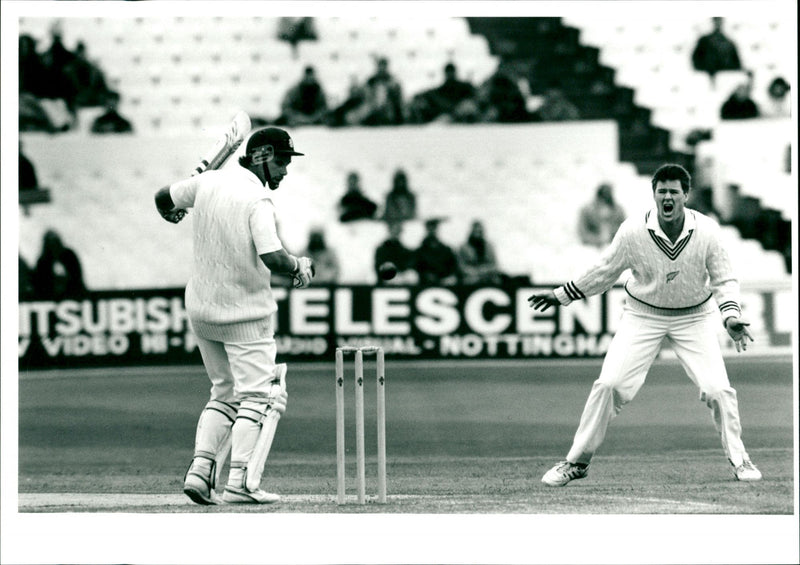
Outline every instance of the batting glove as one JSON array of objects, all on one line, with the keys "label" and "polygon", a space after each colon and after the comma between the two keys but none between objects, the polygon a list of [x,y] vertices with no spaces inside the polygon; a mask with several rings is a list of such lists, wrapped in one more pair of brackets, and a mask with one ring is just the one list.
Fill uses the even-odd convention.
[{"label": "batting glove", "polygon": [[315,273],[315,271],[312,260],[307,257],[301,257],[297,259],[297,266],[295,270],[292,274],[293,284],[294,288],[306,288],[309,284]]},{"label": "batting glove", "polygon": [[181,209],[177,209],[166,211],[159,209],[158,210],[161,216],[168,222],[176,224],[180,222],[186,215],[188,211]]},{"label": "batting glove", "polygon": [[754,340],[747,328],[750,324],[734,316],[725,319],[725,327],[729,335],[735,344],[737,352],[745,351],[747,347],[747,340],[754,341]]}]

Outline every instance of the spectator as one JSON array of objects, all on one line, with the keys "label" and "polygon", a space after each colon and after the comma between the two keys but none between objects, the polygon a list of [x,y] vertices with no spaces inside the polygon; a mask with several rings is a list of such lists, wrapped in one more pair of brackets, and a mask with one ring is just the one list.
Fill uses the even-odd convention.
[{"label": "spectator", "polygon": [[356,171],[350,171],[347,176],[347,186],[346,191],[340,200],[338,208],[340,222],[347,222],[364,219],[373,219],[378,206],[364,194],[361,187],[360,176]]},{"label": "spectator", "polygon": [[767,98],[761,113],[763,117],[769,117],[773,118],[782,117],[791,117],[791,96],[789,95],[790,87],[787,81],[782,77],[776,77],[770,83],[767,90]]},{"label": "spectator", "polygon": [[351,119],[361,125],[375,126],[386,125],[398,125],[404,123],[405,119],[402,89],[401,85],[389,71],[389,62],[387,58],[381,57],[376,60],[376,72],[366,80],[363,91],[363,103],[352,114]]},{"label": "spectator", "polygon": [[317,40],[317,35],[316,26],[313,17],[280,17],[278,24],[277,38],[290,44],[295,56],[297,55],[297,46],[300,41],[309,40]]},{"label": "spectator", "polygon": [[418,275],[420,284],[435,286],[439,285],[448,286],[456,285],[459,281],[458,259],[453,250],[439,239],[437,234],[438,226],[442,219],[438,218],[426,219],[425,226],[426,234],[415,254],[414,264]]},{"label": "spectator", "polygon": [[48,74],[48,70],[42,58],[37,51],[36,45],[37,45],[36,39],[31,36],[26,34],[19,35],[18,43],[19,47],[19,92],[29,93],[36,97],[43,97],[47,92]]},{"label": "spectator", "polygon": [[314,67],[309,65],[305,67],[303,76],[299,82],[287,91],[282,103],[282,115],[276,120],[276,124],[294,127],[304,125],[319,125],[324,123],[328,109],[325,92],[317,79]]},{"label": "spectator", "polygon": [[20,302],[25,301],[35,300],[35,289],[33,283],[33,271],[21,255],[19,255],[18,288],[18,299]]},{"label": "spectator", "polygon": [[85,42],[79,41],[73,53],[74,57],[62,71],[74,83],[76,92],[75,105],[79,107],[91,107],[104,105],[110,92],[103,73],[100,68],[93,64],[88,58]]},{"label": "spectator", "polygon": [[36,48],[36,40],[31,36],[22,33],[19,38],[19,81],[18,85],[19,97],[19,119],[18,126],[20,132],[41,131],[53,133],[62,129],[61,124],[57,125],[51,117],[41,99],[48,94],[49,73],[48,68]]},{"label": "spectator", "polygon": [[481,85],[476,95],[480,111],[480,121],[506,123],[525,122],[530,120],[530,115],[527,109],[526,101],[516,81],[509,72],[501,67],[497,72]]},{"label": "spectator", "polygon": [[34,284],[38,298],[48,300],[60,300],[70,298],[78,298],[84,295],[86,291],[83,279],[81,263],[74,251],[64,245],[59,235],[54,230],[48,230],[43,237],[42,251],[35,268]]},{"label": "spectator", "polygon": [[359,115],[360,108],[364,105],[366,96],[364,87],[358,81],[357,76],[351,76],[348,95],[344,102],[332,109],[327,115],[325,120],[328,126],[333,127],[339,127],[357,124]]},{"label": "spectator", "polygon": [[477,88],[469,82],[458,79],[456,66],[452,62],[448,62],[444,68],[444,81],[437,87],[423,92],[415,96],[410,105],[411,121],[418,123],[426,123],[438,119],[451,122],[471,123],[477,121],[478,112],[475,97]]},{"label": "spectator", "polygon": [[338,258],[334,250],[328,247],[326,243],[324,233],[321,228],[313,228],[309,233],[309,239],[307,248],[302,255],[311,258],[315,269],[315,274],[313,280],[314,284],[337,284],[339,277],[339,263]]},{"label": "spectator", "polygon": [[749,79],[747,82],[742,83],[736,87],[732,93],[723,104],[721,108],[721,119],[726,120],[750,119],[759,117],[759,111],[757,106],[750,96],[752,83]]},{"label": "spectator", "polygon": [[120,98],[119,94],[115,92],[108,92],[106,95],[106,108],[105,112],[94,120],[91,127],[91,132],[96,134],[117,133],[128,133],[133,132],[133,126],[127,119],[120,115],[117,109]]},{"label": "spectator", "polygon": [[386,200],[382,219],[387,222],[400,222],[416,218],[416,195],[409,189],[407,174],[403,169],[397,169],[394,174],[392,181],[392,187],[386,196]]},{"label": "spectator", "polygon": [[36,175],[35,168],[32,163],[23,152],[22,142],[20,140],[19,145],[19,191],[30,190],[35,190],[39,188],[38,180]]},{"label": "spectator", "polygon": [[580,113],[578,109],[566,96],[560,86],[556,85],[549,88],[545,91],[543,102],[533,114],[532,119],[538,121],[548,122],[580,120]]},{"label": "spectator", "polygon": [[612,185],[603,182],[597,189],[596,197],[582,207],[579,214],[578,231],[580,241],[585,245],[603,248],[611,242],[619,227],[626,218],[625,211],[614,201]]},{"label": "spectator", "polygon": [[78,93],[81,87],[69,73],[77,56],[63,44],[60,22],[56,22],[51,28],[51,45],[43,55],[43,60],[48,70],[48,88],[44,96],[45,98],[58,99],[63,99],[69,112],[73,117],[77,109],[76,102]]},{"label": "spectator", "polygon": [[[402,228],[402,222],[389,222],[387,225],[390,235],[376,248],[374,256],[374,267],[378,284],[415,284],[419,281],[414,265],[414,253],[401,242]],[[397,275],[389,281],[383,280],[378,273],[379,266],[386,262],[392,262],[397,268]]]},{"label": "spectator", "polygon": [[498,269],[495,252],[491,243],[485,238],[483,222],[476,220],[472,223],[470,232],[466,241],[458,250],[459,265],[463,284],[470,285],[500,285],[502,278]]},{"label": "spectator", "polygon": [[724,17],[712,17],[713,30],[711,33],[701,36],[698,40],[692,54],[692,64],[696,70],[708,73],[713,81],[718,71],[741,70],[741,63],[736,44],[724,34],[723,29]]}]

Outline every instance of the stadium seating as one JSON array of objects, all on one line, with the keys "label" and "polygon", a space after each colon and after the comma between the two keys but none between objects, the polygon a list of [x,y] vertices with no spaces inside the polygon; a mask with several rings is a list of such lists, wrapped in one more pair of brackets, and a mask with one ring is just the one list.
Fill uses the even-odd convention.
[{"label": "stadium seating", "polygon": [[81,40],[87,44],[90,55],[105,73],[111,85],[121,93],[120,110],[141,133],[185,133],[187,125],[199,131],[204,125],[203,120],[186,119],[184,106],[175,100],[190,98],[194,117],[217,111],[232,98],[246,101],[239,104],[253,115],[273,119],[279,115],[281,100],[290,87],[300,79],[304,65],[314,64],[332,105],[343,101],[353,77],[362,82],[374,72],[374,58],[384,56],[390,60],[390,69],[404,88],[404,97],[409,98],[421,90],[435,86],[443,80],[443,67],[450,60],[459,66],[461,76],[480,84],[496,70],[498,58],[490,53],[485,37],[471,34],[464,18],[440,17],[427,18],[422,26],[418,19],[354,18],[315,18],[319,40],[299,42],[296,54],[288,43],[277,39],[277,19],[260,17],[236,18],[217,17],[77,18],[48,19],[27,17],[20,20],[20,33],[29,33],[41,40],[40,46],[47,47],[50,27],[57,21],[68,49]]},{"label": "stadium seating", "polygon": [[[607,20],[577,13],[562,18],[565,23],[580,29],[582,43],[600,47],[600,62],[615,69],[617,83],[634,88],[636,102],[653,110],[653,123],[672,132],[671,143],[674,150],[686,150],[685,135],[696,128],[712,128],[720,122],[719,111],[722,103],[746,77],[744,73],[723,73],[713,84],[706,74],[694,70],[691,65],[691,53],[697,38],[710,31],[710,17],[692,16],[669,19],[655,18],[649,23],[641,18],[617,21],[612,25]],[[744,69],[753,70],[754,80],[752,95],[757,104],[765,100],[767,85],[776,76],[791,76],[788,55],[796,52],[796,40],[791,37],[793,22],[783,21],[769,9],[754,17],[726,17],[724,31],[737,44]]]},{"label": "stadium seating", "polygon": [[[83,259],[88,286],[97,289],[182,286],[188,276],[191,240],[188,222],[174,227],[163,222],[152,210],[152,193],[160,186],[183,177],[235,109],[243,108],[259,116],[276,116],[283,93],[301,76],[303,65],[314,64],[333,101],[342,100],[353,77],[362,81],[372,72],[374,55],[387,55],[408,96],[441,80],[441,68],[447,60],[455,61],[463,75],[478,83],[494,71],[498,62],[483,37],[471,35],[464,18],[441,18],[424,27],[409,21],[318,19],[319,42],[300,42],[297,52],[275,39],[275,21],[268,18],[188,18],[160,19],[70,18],[61,22],[68,47],[82,39],[123,96],[122,113],[134,121],[137,135],[101,139],[78,132],[52,138],[38,135],[25,136],[25,147],[45,185],[52,188],[52,201],[20,219],[20,253],[32,263],[38,255],[42,233],[55,226]],[[375,221],[343,226],[336,221],[335,208],[349,170],[359,170],[368,196],[382,204],[395,168],[405,168],[417,197],[421,219],[408,223],[402,238],[412,248],[422,239],[424,216],[447,216],[439,235],[453,247],[465,240],[471,219],[482,219],[504,271],[550,284],[576,276],[575,269],[597,257],[597,251],[580,246],[576,237],[577,210],[601,181],[611,182],[617,199],[630,215],[645,210],[651,203],[648,177],[639,175],[633,165],[620,162],[613,122],[552,125],[443,127],[329,130],[304,128],[292,134],[309,157],[295,160],[287,183],[291,188],[274,194],[283,222],[278,228],[288,248],[295,253],[304,249],[311,226],[322,225],[342,261],[343,283],[373,282],[372,252],[385,236],[385,226]],[[707,107],[719,102],[720,91],[706,91],[702,102],[703,81],[686,64],[690,45],[701,30],[701,21],[648,27],[623,24],[605,28],[572,19],[587,39],[603,46],[604,60],[619,65],[620,76],[636,89],[637,100],[654,106],[654,118],[675,128],[714,124]],[[744,278],[786,278],[775,256],[728,234],[733,253],[757,262],[762,268],[741,270]],[[24,17],[19,28],[47,42],[51,20]],[[666,81],[669,89],[651,88]],[[635,56],[619,57],[626,49]]]}]

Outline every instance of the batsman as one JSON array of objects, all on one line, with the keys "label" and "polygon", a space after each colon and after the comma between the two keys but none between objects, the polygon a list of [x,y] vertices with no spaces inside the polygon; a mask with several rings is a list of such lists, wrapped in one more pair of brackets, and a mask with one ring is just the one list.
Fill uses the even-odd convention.
[{"label": "batsman", "polygon": [[256,131],[249,137],[244,155],[239,158],[238,165],[203,172],[160,189],[155,196],[156,207],[165,220],[178,224],[190,208],[193,216],[193,266],[185,293],[185,301],[190,327],[195,335],[206,371],[211,382],[210,397],[201,414],[197,425],[193,458],[184,480],[184,493],[198,505],[217,504],[220,500],[214,490],[229,449],[231,457],[228,481],[221,498],[224,503],[265,504],[277,502],[280,496],[260,489],[262,472],[279,417],[285,412],[288,397],[285,384],[286,364],[276,364],[275,330],[277,306],[270,284],[271,273],[290,274],[297,289],[308,286],[314,274],[311,258],[293,256],[284,249],[276,231],[276,211],[267,189],[276,190],[285,177],[293,156],[299,156],[288,133],[280,128],[268,127]]}]

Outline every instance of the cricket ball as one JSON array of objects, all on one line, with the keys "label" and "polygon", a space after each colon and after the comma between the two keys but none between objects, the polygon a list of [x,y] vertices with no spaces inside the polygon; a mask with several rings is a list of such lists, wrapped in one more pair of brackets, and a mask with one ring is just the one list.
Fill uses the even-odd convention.
[{"label": "cricket ball", "polygon": [[379,266],[378,271],[379,275],[382,280],[391,280],[396,276],[397,272],[397,268],[395,264],[387,261],[383,263]]}]

